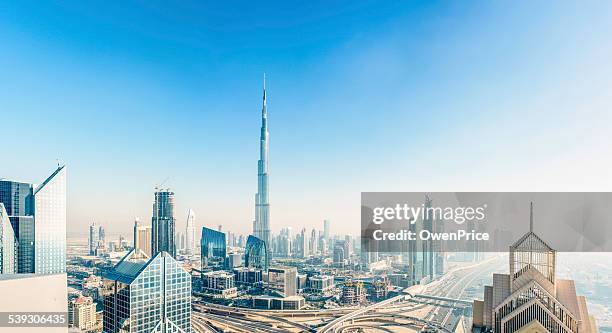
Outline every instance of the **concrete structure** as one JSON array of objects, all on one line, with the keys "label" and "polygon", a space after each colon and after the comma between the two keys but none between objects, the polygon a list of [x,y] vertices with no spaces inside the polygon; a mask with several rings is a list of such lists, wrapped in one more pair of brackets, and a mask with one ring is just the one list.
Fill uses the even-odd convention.
[{"label": "concrete structure", "polygon": [[302,309],[305,305],[305,299],[301,296],[276,297],[272,296],[259,296],[253,298],[253,307],[258,309],[281,310],[298,310]]},{"label": "concrete structure", "polygon": [[187,218],[185,235],[186,235],[185,253],[190,256],[194,254],[196,246],[195,221],[195,212],[191,209],[189,209]]},{"label": "concrete structure", "polygon": [[216,298],[233,298],[237,296],[237,289],[235,286],[235,277],[232,273],[224,271],[210,271],[202,274],[202,293],[210,295]]},{"label": "concrete structure", "polygon": [[344,284],[342,290],[341,297],[341,301],[346,304],[350,304],[353,305],[365,303],[366,299],[366,291],[364,286],[361,281],[349,281]]},{"label": "concrete structure", "polygon": [[530,214],[530,230],[510,247],[510,274],[493,274],[493,286],[485,286],[484,301],[475,301],[473,325],[476,329],[485,330],[491,330],[496,333],[525,332],[588,333],[597,333],[594,317],[590,316],[584,296],[577,296],[574,281],[556,279],[556,251],[533,232],[533,205]]},{"label": "concrete structure", "polygon": [[[67,278],[65,273],[60,274],[46,274],[42,275],[28,274],[14,274],[0,275],[0,312],[56,312],[67,313]],[[22,333],[54,333],[67,332],[68,320],[67,315],[61,327],[53,327],[49,326],[41,327],[18,327],[4,328],[7,332]]]},{"label": "concrete structure", "polygon": [[84,331],[92,329],[96,326],[96,305],[91,297],[80,296],[68,302],[68,318],[69,326],[77,328]]},{"label": "concrete structure", "polygon": [[334,280],[333,276],[325,275],[319,275],[308,278],[308,287],[307,291],[311,293],[317,293],[324,294],[330,292],[334,289],[335,285],[334,284]]},{"label": "concrete structure", "polygon": [[268,286],[269,290],[275,292],[284,297],[297,295],[297,268],[293,267],[274,267],[268,269]]},{"label": "concrete structure", "polygon": [[233,270],[235,278],[236,285],[249,286],[262,286],[263,282],[262,270],[260,269],[244,267],[238,267]]},{"label": "concrete structure", "polygon": [[152,230],[151,226],[146,225],[142,225],[138,219],[136,219],[134,225],[134,234],[133,245],[134,249],[138,249],[145,253],[150,258],[152,254],[151,246],[152,242]]}]

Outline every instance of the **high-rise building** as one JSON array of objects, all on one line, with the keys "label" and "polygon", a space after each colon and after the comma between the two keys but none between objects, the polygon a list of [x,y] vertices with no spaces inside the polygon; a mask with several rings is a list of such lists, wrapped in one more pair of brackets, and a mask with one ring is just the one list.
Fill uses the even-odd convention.
[{"label": "high-rise building", "polygon": [[0,203],[0,274],[13,274],[17,272],[17,261],[16,263],[17,255],[17,243],[16,236],[3,203]]},{"label": "high-rise building", "polygon": [[98,241],[100,244],[104,244],[106,241],[105,234],[105,230],[103,226],[102,225],[99,227],[98,234]]},{"label": "high-rise building", "polygon": [[255,236],[249,235],[247,239],[245,251],[245,267],[250,267],[257,268],[265,270],[269,267],[268,265],[269,261],[267,249],[265,242]]},{"label": "high-rise building", "polygon": [[185,253],[188,255],[193,255],[195,250],[195,238],[196,240],[195,231],[195,212],[191,209],[189,209],[187,218],[186,227],[186,244]]},{"label": "high-rise building", "polygon": [[68,306],[68,322],[69,326],[77,328],[83,331],[87,331],[92,329],[95,327],[97,319],[96,318],[96,305],[91,297],[80,296],[76,298],[69,301]]},{"label": "high-rise building", "polygon": [[269,261],[272,255],[271,246],[271,240],[269,202],[269,188],[268,149],[268,138],[269,136],[267,124],[267,114],[266,95],[265,74],[264,76],[263,99],[262,118],[260,138],[260,158],[258,162],[258,190],[255,196],[255,220],[253,233],[256,237],[265,242],[267,256],[266,257],[267,262],[265,266],[269,266]]},{"label": "high-rise building", "polygon": [[167,252],[174,257],[176,255],[175,232],[174,201],[174,192],[167,190],[156,189],[153,207],[152,228],[152,239],[151,252],[153,256],[162,251]]},{"label": "high-rise building", "polygon": [[141,224],[139,219],[136,219],[134,225],[134,236],[133,245],[134,249],[138,249],[145,253],[149,258],[151,257],[152,231],[151,226]]},{"label": "high-rise building", "polygon": [[191,277],[169,253],[163,251],[157,253],[151,260],[139,254],[139,250],[132,250],[111,270],[103,274],[105,287],[112,291],[104,299],[103,329],[105,333],[191,332]]},{"label": "high-rise building", "polygon": [[89,234],[88,241],[89,251],[89,255],[95,255],[97,246],[99,241],[98,236],[98,231],[96,227],[95,222],[93,222],[89,227]]},{"label": "high-rise building", "polygon": [[225,259],[226,261],[227,251],[226,238],[224,233],[209,228],[203,227],[201,234],[201,267],[213,266],[222,267],[226,266]]},{"label": "high-rise building", "polygon": [[495,333],[528,332],[587,333],[597,333],[595,318],[588,313],[585,296],[577,296],[574,280],[556,279],[556,251],[533,232],[533,205],[530,210],[530,230],[510,247],[510,274],[493,274],[493,285],[484,287],[484,300],[474,300],[473,326],[481,331],[491,331]]},{"label": "high-rise building", "polygon": [[309,250],[310,254],[315,255],[317,255],[318,251],[318,240],[316,230],[313,228],[311,232],[310,240],[309,245]]},{"label": "high-rise building", "polygon": [[330,221],[326,219],[326,220],[322,221],[324,222],[323,236],[329,244],[330,234]]},{"label": "high-rise building", "polygon": [[54,173],[47,178],[43,183],[34,189],[34,213],[35,219],[34,256],[34,273],[39,274],[49,274],[64,273],[66,270],[66,170],[65,166],[58,166]]},{"label": "high-rise building", "polygon": [[33,188],[33,184],[4,180],[0,180],[0,203],[3,203],[18,242],[17,259],[17,273],[34,273],[34,211]]},{"label": "high-rise building", "polygon": [[66,170],[65,166],[60,166],[40,185],[35,187],[31,184],[2,180],[0,184],[0,200],[4,205],[18,241],[18,248],[17,269],[19,273],[53,274],[65,272],[66,256]]}]

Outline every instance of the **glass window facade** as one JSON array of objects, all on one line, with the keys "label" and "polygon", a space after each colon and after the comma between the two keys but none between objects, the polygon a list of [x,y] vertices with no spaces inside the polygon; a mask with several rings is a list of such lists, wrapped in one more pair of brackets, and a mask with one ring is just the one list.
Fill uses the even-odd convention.
[{"label": "glass window facade", "polygon": [[245,252],[245,267],[251,267],[258,268],[266,270],[268,269],[268,254],[265,242],[262,240],[252,235],[248,236]]},{"label": "glass window facade", "polygon": [[34,273],[34,211],[33,188],[31,184],[5,180],[0,181],[0,203],[3,203],[16,237],[17,245],[17,262],[16,269],[18,273]]},{"label": "glass window facade", "polygon": [[226,243],[226,238],[224,233],[204,227],[203,226],[201,234],[201,253],[202,267],[206,267],[215,263],[220,266],[225,266],[225,261],[227,252]]},{"label": "glass window facade", "polygon": [[0,203],[0,274],[12,274],[16,273],[16,238],[7,213],[2,203]]},{"label": "glass window facade", "polygon": [[153,256],[159,252],[164,251],[170,253],[173,257],[176,255],[175,236],[174,198],[174,192],[166,191],[155,191],[155,199],[153,207],[152,228],[152,237],[151,244]]},{"label": "glass window facade", "polygon": [[[138,259],[135,263],[129,263],[132,252],[118,264],[114,270],[105,276],[106,280],[111,286],[113,293],[105,298],[104,307],[104,332],[111,333],[119,332],[142,333],[146,332],[173,333],[191,332],[191,277],[167,252],[160,252],[152,259],[147,262]],[[121,266],[128,266],[127,270]]]},{"label": "glass window facade", "polygon": [[60,167],[34,191],[34,220],[35,224],[34,233],[34,272],[38,274],[51,274],[62,273],[66,271],[66,171],[65,167]]}]

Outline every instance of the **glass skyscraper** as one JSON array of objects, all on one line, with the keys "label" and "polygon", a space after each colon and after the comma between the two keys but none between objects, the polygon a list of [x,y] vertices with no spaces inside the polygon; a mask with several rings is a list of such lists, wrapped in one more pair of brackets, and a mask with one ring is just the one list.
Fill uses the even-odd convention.
[{"label": "glass skyscraper", "polygon": [[66,171],[65,166],[61,166],[39,186],[34,191],[34,213],[35,217],[34,258],[34,272],[38,274],[49,274],[62,273],[66,271]]},{"label": "glass skyscraper", "polygon": [[132,250],[110,271],[103,274],[105,287],[111,289],[111,294],[104,298],[103,332],[110,333],[147,333],[151,332],[162,333],[191,333],[191,277],[168,252],[160,252],[150,259],[139,250]]},{"label": "glass skyscraper", "polygon": [[155,193],[155,200],[153,206],[152,229],[152,243],[151,250],[154,257],[158,252],[164,251],[175,257],[176,253],[175,236],[174,198],[174,192],[170,192],[169,190],[157,190]]},{"label": "glass skyscraper", "polygon": [[0,274],[12,274],[16,273],[16,252],[17,250],[16,245],[17,243],[15,234],[7,213],[3,204],[0,202]]},{"label": "glass skyscraper", "polygon": [[268,268],[269,259],[266,245],[264,241],[252,235],[249,235],[246,245],[245,254],[245,267],[252,267],[267,270]]},{"label": "glass skyscraper", "polygon": [[224,233],[209,228],[203,227],[201,234],[201,255],[202,267],[208,266],[214,262],[221,266],[225,266],[225,261],[227,253],[226,244],[226,237]]},{"label": "glass skyscraper", "polygon": [[26,273],[51,274],[65,272],[66,252],[66,170],[65,166],[59,166],[41,185],[36,187],[32,184],[5,180],[0,180],[0,201],[4,205],[18,242],[17,257],[17,273]]}]

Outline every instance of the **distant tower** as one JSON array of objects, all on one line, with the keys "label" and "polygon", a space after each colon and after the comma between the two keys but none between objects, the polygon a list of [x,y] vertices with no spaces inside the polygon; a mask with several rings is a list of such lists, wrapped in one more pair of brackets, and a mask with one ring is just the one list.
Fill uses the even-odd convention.
[{"label": "distant tower", "polygon": [[195,246],[195,212],[191,209],[189,209],[187,218],[186,227],[186,254],[188,255],[192,255],[194,254]]},{"label": "distant tower", "polygon": [[106,240],[105,237],[105,230],[103,226],[100,226],[99,229],[98,233],[99,241],[102,244],[104,244]]},{"label": "distant tower", "polygon": [[[269,204],[269,182],[268,177],[269,173],[268,166],[268,141],[269,133],[268,134],[267,120],[266,87],[265,76],[264,74],[263,97],[263,102],[260,139],[260,158],[258,162],[258,190],[255,197],[255,220],[253,233],[258,238],[265,242],[267,256],[265,256],[268,261],[272,255],[271,248],[270,221]],[[268,267],[269,261],[266,265]]]},{"label": "distant tower", "polygon": [[93,222],[89,227],[89,255],[95,255],[96,249],[98,242],[98,237],[95,222]]},{"label": "distant tower", "polygon": [[153,256],[162,251],[170,253],[174,258],[176,254],[175,235],[174,199],[174,192],[167,190],[156,189],[155,196],[155,200],[153,206],[152,229],[152,238],[151,255]]},{"label": "distant tower", "polygon": [[136,217],[134,225],[134,234],[133,245],[134,249],[138,249],[145,253],[149,257],[151,257],[151,250],[152,240],[151,242],[152,234],[152,230],[151,226],[145,225],[140,225],[140,220]]}]

